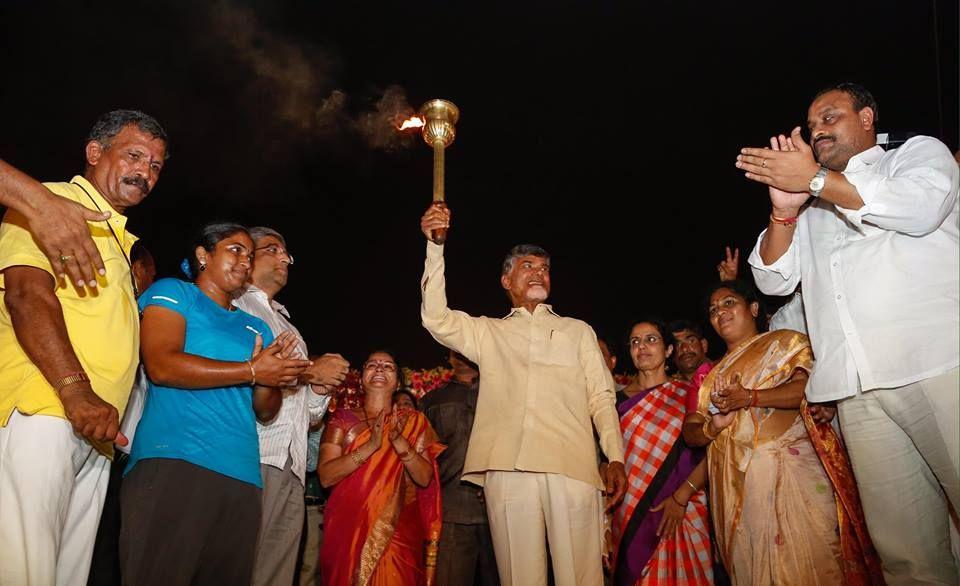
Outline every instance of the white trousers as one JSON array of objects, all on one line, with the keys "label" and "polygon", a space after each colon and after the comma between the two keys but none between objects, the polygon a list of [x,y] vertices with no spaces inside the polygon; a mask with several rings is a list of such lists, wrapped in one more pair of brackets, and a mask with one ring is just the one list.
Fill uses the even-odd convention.
[{"label": "white trousers", "polygon": [[603,583],[602,564],[602,519],[600,490],[590,484],[558,474],[511,471],[488,471],[485,476],[484,494],[500,579],[504,586],[542,586],[547,584],[547,542],[550,549],[555,585],[560,586],[599,586]]},{"label": "white trousers", "polygon": [[960,371],[955,370],[899,388],[874,390],[840,401],[839,408],[841,427],[856,478],[869,532],[883,563],[887,584],[958,584],[958,570],[951,550],[948,499],[956,510],[960,504],[960,467],[958,463],[960,444]]},{"label": "white trousers", "polygon": [[86,585],[95,539],[109,478],[109,460],[76,435],[67,419],[50,416],[26,416],[14,411],[7,425],[0,429],[0,585],[47,586]]}]

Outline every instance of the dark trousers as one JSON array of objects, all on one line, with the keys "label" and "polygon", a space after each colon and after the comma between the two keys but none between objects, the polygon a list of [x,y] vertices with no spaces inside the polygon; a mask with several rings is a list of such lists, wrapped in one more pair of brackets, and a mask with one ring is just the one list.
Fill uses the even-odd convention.
[{"label": "dark trousers", "polygon": [[437,586],[499,586],[499,579],[489,526],[485,524],[470,525],[453,523],[443,523],[441,537],[438,550],[436,580]]},{"label": "dark trousers", "polygon": [[248,585],[251,580],[261,514],[261,490],[255,486],[180,460],[168,459],[147,459],[139,462],[125,479],[121,491],[121,511],[120,562],[124,584],[133,586]]},{"label": "dark trousers", "polygon": [[119,560],[119,541],[121,521],[120,502],[120,491],[123,478],[123,474],[128,458],[127,454],[115,449],[115,458],[111,465],[109,482],[95,542],[91,566],[87,584],[91,586],[120,586],[121,582]]}]

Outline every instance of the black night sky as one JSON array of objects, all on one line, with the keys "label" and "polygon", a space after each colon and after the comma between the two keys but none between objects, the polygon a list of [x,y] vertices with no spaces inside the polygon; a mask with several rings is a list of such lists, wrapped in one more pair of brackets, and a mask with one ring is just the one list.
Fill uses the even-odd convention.
[{"label": "black night sky", "polygon": [[216,218],[271,226],[284,233],[296,259],[287,289],[280,295],[314,352],[340,351],[357,364],[372,347],[391,346],[412,366],[439,365],[443,352],[419,325],[419,286],[424,246],[418,223],[431,194],[431,152],[419,138],[380,134],[383,118],[405,97],[414,108],[434,96],[449,99],[462,109],[456,143],[447,151],[447,195],[454,217],[446,254],[450,306],[475,314],[502,315],[508,307],[497,280],[502,256],[516,242],[538,242],[554,254],[552,303],[559,313],[584,319],[609,336],[621,338],[634,315],[701,318],[700,298],[727,243],[741,247],[743,261],[770,212],[765,190],[743,179],[732,164],[740,146],[764,146],[769,136],[805,122],[806,106],[817,89],[836,81],[855,80],[870,88],[879,102],[879,130],[931,134],[958,149],[958,14],[956,1],[870,2],[469,2],[204,2],[48,3],[6,0],[0,7],[0,157],[43,181],[64,181],[81,170],[83,139],[98,114],[119,107],[141,109],[157,117],[171,135],[171,158],[149,200],[130,212],[130,227],[155,254],[162,275],[173,275],[198,226]]}]

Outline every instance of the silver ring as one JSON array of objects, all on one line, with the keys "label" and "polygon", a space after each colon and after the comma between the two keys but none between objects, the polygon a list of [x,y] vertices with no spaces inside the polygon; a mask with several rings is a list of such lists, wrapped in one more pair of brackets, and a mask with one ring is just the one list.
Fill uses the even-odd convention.
[{"label": "silver ring", "polygon": [[762,168],[766,168],[767,164],[767,159],[763,159],[762,162],[761,166]]}]

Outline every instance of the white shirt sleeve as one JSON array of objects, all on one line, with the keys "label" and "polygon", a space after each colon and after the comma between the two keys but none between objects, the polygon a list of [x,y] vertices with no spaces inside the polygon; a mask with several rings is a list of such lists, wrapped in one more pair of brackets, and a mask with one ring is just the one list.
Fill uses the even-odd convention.
[{"label": "white shirt sleeve", "polygon": [[960,169],[946,146],[938,140],[928,137],[915,137],[896,150],[891,172],[887,175],[879,173],[873,165],[863,165],[843,173],[846,178],[857,190],[864,204],[859,210],[852,210],[836,206],[837,211],[843,214],[852,223],[858,226],[865,222],[883,229],[895,231],[914,236],[922,236],[936,230],[951,212],[956,204],[958,179]]},{"label": "white shirt sleeve", "polygon": [[448,307],[445,290],[445,276],[444,247],[427,240],[427,246],[424,272],[421,283],[422,302],[421,309],[422,326],[441,344],[462,354],[474,363],[479,363],[479,320],[461,311],[453,310]]},{"label": "white shirt sleeve", "polygon": [[797,235],[800,229],[796,229],[791,244],[781,257],[769,265],[765,264],[759,253],[761,243],[765,235],[766,229],[761,233],[748,259],[758,289],[768,295],[786,296],[793,293],[800,281],[800,271],[797,256]]},{"label": "white shirt sleeve", "polygon": [[310,423],[314,424],[322,419],[330,401],[330,396],[320,395],[314,392],[309,384],[304,385],[304,390],[307,394],[307,405]]}]

